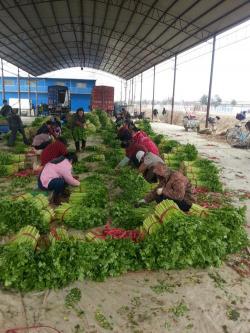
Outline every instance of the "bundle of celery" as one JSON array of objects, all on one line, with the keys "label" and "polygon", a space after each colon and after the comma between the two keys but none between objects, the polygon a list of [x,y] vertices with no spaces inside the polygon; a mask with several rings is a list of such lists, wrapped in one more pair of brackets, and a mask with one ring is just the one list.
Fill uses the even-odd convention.
[{"label": "bundle of celery", "polygon": [[84,158],[84,161],[87,162],[94,162],[105,161],[105,158],[104,154],[92,154]]},{"label": "bundle of celery", "polygon": [[118,201],[113,204],[110,209],[110,215],[112,223],[112,225],[126,229],[131,230],[129,229],[134,229],[142,225],[142,224],[144,220],[153,210],[152,206],[148,205],[144,207],[136,208],[133,207],[135,206],[130,204],[125,201]]},{"label": "bundle of celery", "polygon": [[19,230],[19,231],[11,240],[9,244],[13,245],[20,244],[28,244],[34,249],[36,248],[38,240],[39,240],[40,236],[39,232],[38,231],[35,227],[28,225]]},{"label": "bundle of celery", "polygon": [[171,200],[164,200],[155,207],[154,214],[149,216],[145,219],[143,223],[143,227],[146,232],[150,234],[155,231],[159,229],[160,224],[172,222],[171,221],[178,217],[185,216],[185,213],[181,211],[175,202]]},{"label": "bundle of celery", "polygon": [[170,153],[168,154],[163,154],[163,157],[164,161],[168,167],[169,167],[175,170],[178,170],[180,166],[180,162],[178,158],[177,160],[176,154]]},{"label": "bundle of celery", "polygon": [[179,208],[175,202],[171,200],[165,200],[161,202],[155,207],[155,213],[154,211],[155,216],[159,219],[160,223],[164,223],[171,222],[172,218],[176,216],[181,216],[185,215]]},{"label": "bundle of celery", "polygon": [[48,197],[42,194],[37,194],[39,195],[33,196],[33,195],[29,193],[25,193],[25,194],[20,195],[16,197],[15,196],[15,200],[19,201],[23,201],[24,200],[32,202],[35,207],[39,210],[41,210],[45,209],[49,206],[49,202]]},{"label": "bundle of celery", "polygon": [[37,272],[39,270],[36,262],[35,261],[35,251],[39,237],[39,233],[37,229],[31,226],[26,226],[19,231],[11,241],[2,248],[0,255],[0,265],[1,269],[0,278],[1,284],[8,288],[12,287],[17,287],[21,289],[28,289],[35,284],[34,280],[38,281]]},{"label": "bundle of celery", "polygon": [[93,112],[89,112],[85,114],[86,119],[92,123],[96,128],[97,129],[99,129],[101,126],[101,124],[98,116]]},{"label": "bundle of celery", "polygon": [[94,186],[96,187],[86,189],[85,192],[75,192],[71,193],[69,200],[70,204],[75,205],[79,204],[86,207],[92,207],[105,208],[109,200],[107,188],[103,186]]},{"label": "bundle of celery", "polygon": [[84,230],[103,225],[106,223],[107,217],[107,212],[103,208],[93,207],[87,207],[79,205],[75,205],[71,206],[68,204],[63,204],[57,208],[55,212],[56,216],[60,222],[64,223],[64,224],[77,229]]},{"label": "bundle of celery", "polygon": [[171,153],[174,148],[180,145],[180,143],[178,141],[174,140],[168,140],[164,139],[160,142],[159,146],[158,146],[161,153]]},{"label": "bundle of celery", "polygon": [[219,179],[219,171],[215,165],[210,161],[206,159],[199,159],[199,160],[192,162],[183,162],[183,165],[184,171],[186,175],[189,179],[191,183],[195,186],[203,187],[211,191],[217,192],[221,192],[222,190],[222,185]]},{"label": "bundle of celery", "polygon": [[8,165],[14,163],[24,162],[25,158],[25,155],[23,154],[13,154],[4,152],[0,152],[0,165]]},{"label": "bundle of celery", "polygon": [[86,125],[85,132],[87,137],[92,135],[96,132],[96,128],[94,124],[87,120]]},{"label": "bundle of celery", "polygon": [[140,174],[134,170],[128,167],[124,167],[124,168],[120,170],[118,175],[115,180],[115,185],[119,187],[121,189],[121,193],[118,195],[117,199],[120,200],[124,200],[128,202],[134,203],[138,200],[143,198],[147,192],[151,189],[151,185],[148,183],[146,181]]},{"label": "bundle of celery", "polygon": [[50,231],[49,238],[52,244],[53,245],[54,245],[56,241],[66,241],[66,242],[70,240],[70,237],[66,229],[59,227],[61,228],[52,228]]},{"label": "bundle of celery", "polygon": [[158,218],[153,214],[152,214],[146,218],[143,222],[143,228],[141,228],[142,233],[143,232],[147,232],[145,233],[150,234],[154,232],[160,228],[160,223]]},{"label": "bundle of celery", "polygon": [[78,161],[80,162],[75,163],[73,167],[73,170],[74,174],[79,174],[84,173],[89,171],[89,169],[82,161]]},{"label": "bundle of celery", "polygon": [[29,200],[21,199],[21,196],[16,200],[5,198],[0,201],[0,234],[4,235],[5,234],[18,231],[22,227],[27,225],[31,225],[36,227],[41,232],[47,232],[49,227],[49,223],[53,216],[53,211],[43,210],[41,201],[32,199]]},{"label": "bundle of celery", "polygon": [[197,204],[195,204],[193,203],[191,208],[188,213],[188,214],[200,217],[205,217],[209,214],[208,209],[205,208]]},{"label": "bundle of celery", "polygon": [[102,154],[103,153],[106,151],[106,147],[103,145],[88,145],[90,146],[86,146],[85,151],[88,151]]},{"label": "bundle of celery", "polygon": [[18,164],[11,164],[9,165],[0,165],[0,177],[9,176],[14,174],[18,172],[19,171],[19,167]]},{"label": "bundle of celery", "polygon": [[107,165],[112,166],[110,167],[115,168],[118,164],[123,158],[124,156],[124,151],[120,148],[116,148],[118,149],[108,149],[105,153],[105,159],[107,163]]}]

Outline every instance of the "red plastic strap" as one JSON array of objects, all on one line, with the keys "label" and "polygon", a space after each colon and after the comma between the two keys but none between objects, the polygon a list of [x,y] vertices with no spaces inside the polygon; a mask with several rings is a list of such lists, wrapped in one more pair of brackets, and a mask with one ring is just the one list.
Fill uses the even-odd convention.
[{"label": "red plastic strap", "polygon": [[51,228],[50,231],[51,235],[57,240],[60,240],[60,237],[58,236],[56,228]]},{"label": "red plastic strap", "polygon": [[172,209],[179,210],[178,208],[174,206],[171,206],[169,207],[165,210],[163,212],[160,216],[161,217],[156,216],[158,220],[159,220],[161,224],[163,223],[163,219],[165,216],[169,211],[170,210]]}]

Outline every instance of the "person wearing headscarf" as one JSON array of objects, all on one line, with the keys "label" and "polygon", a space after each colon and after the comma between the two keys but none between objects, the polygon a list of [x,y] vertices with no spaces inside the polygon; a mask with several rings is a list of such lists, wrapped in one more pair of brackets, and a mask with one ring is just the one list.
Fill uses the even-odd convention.
[{"label": "person wearing headscarf", "polygon": [[84,150],[86,145],[85,125],[86,121],[84,111],[85,110],[81,107],[77,109],[77,110],[73,117],[72,128],[72,133],[75,143],[76,151],[79,152],[80,150],[80,142],[81,144],[81,149]]},{"label": "person wearing headscarf", "polygon": [[192,188],[190,183],[188,179],[182,173],[178,171],[174,171],[167,167],[163,161],[154,161],[152,164],[152,157],[148,156],[143,152],[138,152],[137,157],[140,164],[139,171],[144,174],[145,179],[149,182],[158,182],[156,188],[146,195],[144,199],[140,200],[137,204],[139,206],[143,204],[155,201],[159,203],[164,200],[169,199],[174,201],[182,211],[187,212],[190,210],[194,201],[192,194]]},{"label": "person wearing headscarf", "polygon": [[158,156],[159,155],[159,151],[157,145],[142,131],[139,132],[141,132],[140,134],[137,130],[135,136],[133,136],[133,131],[129,130],[125,130],[122,134],[122,139],[121,147],[126,149],[125,150],[125,155],[126,155],[122,161],[118,164],[118,167],[122,167],[127,165],[131,162],[130,161],[134,162],[133,159],[138,151],[150,152]]}]

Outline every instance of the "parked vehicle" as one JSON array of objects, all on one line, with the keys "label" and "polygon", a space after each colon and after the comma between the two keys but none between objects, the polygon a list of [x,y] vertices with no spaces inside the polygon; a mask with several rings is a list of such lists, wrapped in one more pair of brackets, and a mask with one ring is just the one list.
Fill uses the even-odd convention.
[{"label": "parked vehicle", "polygon": [[70,94],[68,88],[69,87],[56,85],[54,86],[49,86],[48,89],[48,108],[49,114],[61,116],[67,114],[70,110]]},{"label": "parked vehicle", "polygon": [[105,111],[111,115],[113,114],[114,110],[114,87],[104,86],[96,86],[93,88],[92,95],[92,101],[91,106],[92,110],[95,109],[100,109]]},{"label": "parked vehicle", "polygon": [[246,148],[250,148],[250,122],[248,122],[245,124],[245,128],[241,125],[234,125],[236,126],[228,130],[226,134],[226,138],[227,142],[232,146],[230,147]]},{"label": "parked vehicle", "polygon": [[195,130],[198,132],[200,131],[200,123],[196,116],[191,114],[188,114],[183,117],[183,125],[186,131],[190,130],[188,129]]}]

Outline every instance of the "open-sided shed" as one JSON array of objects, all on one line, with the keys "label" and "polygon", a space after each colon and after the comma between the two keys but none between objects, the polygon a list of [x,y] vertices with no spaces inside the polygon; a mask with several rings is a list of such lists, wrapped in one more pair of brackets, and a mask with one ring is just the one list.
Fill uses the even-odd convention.
[{"label": "open-sided shed", "polygon": [[157,64],[247,19],[250,15],[250,2],[245,0],[124,0],[0,0],[0,57],[12,63],[33,75],[40,75],[55,70],[75,66],[96,68],[119,76],[125,79],[129,79]]}]

